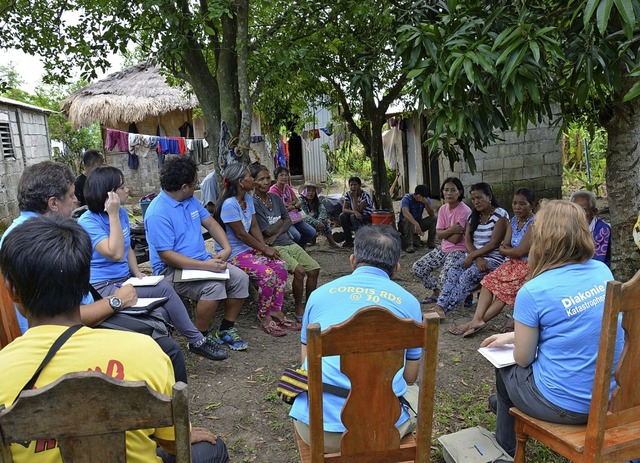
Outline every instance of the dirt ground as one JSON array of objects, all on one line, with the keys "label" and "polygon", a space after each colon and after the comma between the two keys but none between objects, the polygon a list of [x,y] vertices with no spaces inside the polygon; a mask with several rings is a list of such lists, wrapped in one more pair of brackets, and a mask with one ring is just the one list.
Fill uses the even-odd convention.
[{"label": "dirt ground", "polygon": [[[190,407],[194,425],[206,426],[223,438],[228,445],[233,462],[298,462],[287,405],[280,401],[275,392],[276,383],[284,367],[300,364],[300,346],[299,333],[291,333],[281,338],[270,337],[258,329],[255,301],[247,301],[237,326],[250,347],[246,352],[232,352],[230,358],[221,362],[213,362],[186,352],[190,391],[192,398]],[[434,447],[438,436],[477,424],[472,421],[479,417],[484,427],[491,426],[491,418],[485,403],[494,383],[492,366],[476,352],[482,336],[494,331],[508,319],[504,314],[492,321],[482,335],[465,339],[447,333],[446,329],[453,320],[461,321],[472,314],[473,308],[459,308],[450,320],[442,324],[439,346],[437,410],[434,420]],[[331,249],[321,238],[318,244],[309,248],[309,253],[322,265],[320,281],[320,285],[351,272],[347,251]],[[420,300],[427,294],[424,288],[411,274],[411,264],[426,252],[428,248],[419,248],[415,254],[403,254],[401,260],[402,269],[394,279]],[[293,304],[289,289],[284,310],[293,310]],[[443,461],[438,450],[434,448],[434,462]],[[457,410],[455,404],[461,404]]]},{"label": "dirt ground", "polygon": [[[275,392],[276,385],[284,367],[300,365],[300,333],[293,332],[282,338],[272,338],[258,328],[255,293],[245,304],[236,326],[250,347],[245,352],[232,352],[227,361],[213,362],[192,354],[185,349],[191,399],[190,408],[193,425],[207,427],[223,439],[228,446],[232,462],[292,463],[299,461],[288,414],[289,406],[280,401]],[[495,427],[495,417],[488,411],[487,398],[494,390],[494,368],[476,350],[484,337],[496,332],[510,319],[512,308],[506,308],[504,312],[488,323],[486,328],[475,336],[466,339],[449,334],[446,330],[452,323],[465,321],[473,315],[474,307],[467,308],[459,307],[441,326],[438,350],[437,386],[432,444],[432,462],[444,463],[437,437],[465,428],[479,425],[493,431]],[[309,254],[321,264],[320,285],[351,272],[348,250],[330,248],[324,238],[318,238],[318,243],[308,248]],[[394,279],[421,301],[426,295],[425,287],[412,275],[411,268],[413,263],[429,250],[422,246],[413,254],[402,253],[400,271]],[[566,462],[554,453],[538,449],[535,444],[527,446],[531,461],[542,462]],[[284,309],[287,313],[294,311],[289,278]],[[221,316],[220,309],[211,326],[218,326]],[[178,337],[184,347],[186,342]]]}]

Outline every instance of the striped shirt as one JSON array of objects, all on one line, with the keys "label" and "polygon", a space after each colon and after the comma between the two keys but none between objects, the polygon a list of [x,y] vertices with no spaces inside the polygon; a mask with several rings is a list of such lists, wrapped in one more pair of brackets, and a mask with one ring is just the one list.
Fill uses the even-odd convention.
[{"label": "striped shirt", "polygon": [[[370,216],[373,210],[373,201],[370,195],[366,191],[362,190],[358,200],[358,204],[364,201],[366,202],[366,207],[361,211],[361,215]],[[350,191],[347,191],[342,199],[343,203],[343,209],[346,205],[348,209],[355,210],[357,205],[352,203],[351,198]]]},{"label": "striped shirt", "polygon": [[[509,219],[509,215],[507,211],[501,208],[496,208],[495,210],[486,223],[479,223],[477,228],[473,233],[473,244],[477,250],[489,243],[490,242],[492,233],[497,222],[501,218]],[[501,262],[505,259],[499,252],[498,247],[489,253],[483,256],[487,261],[491,260],[495,262]]]}]

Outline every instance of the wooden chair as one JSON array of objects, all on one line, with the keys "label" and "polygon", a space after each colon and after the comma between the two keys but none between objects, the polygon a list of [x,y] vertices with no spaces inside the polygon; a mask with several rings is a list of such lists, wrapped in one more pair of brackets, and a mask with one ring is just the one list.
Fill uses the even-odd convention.
[{"label": "wooden chair", "polygon": [[2,348],[21,335],[21,334],[15,310],[14,304],[4,283],[4,279],[0,276],[0,350]]},{"label": "wooden chair", "polygon": [[[409,319],[400,319],[382,307],[370,306],[361,310],[347,321],[321,332],[319,324],[310,324],[307,329],[307,351],[310,412],[310,447],[295,433],[302,461],[317,463],[326,461],[358,463],[379,461],[390,462],[430,462],[430,453],[434,394],[435,388],[439,320],[436,314],[426,314],[421,324]],[[322,379],[322,356],[341,355],[341,370],[351,380],[351,391],[342,411],[342,420],[347,430],[341,439],[341,453],[324,455]],[[421,367],[422,373],[418,411],[419,420],[416,437],[410,435],[401,440],[394,425],[400,414],[400,404],[392,389],[392,379],[403,364],[405,355],[404,349],[421,346],[424,350]]]},{"label": "wooden chair", "polygon": [[[616,281],[608,282],[593,392],[587,425],[563,425],[546,422],[529,416],[514,407],[509,410],[515,417],[515,427],[517,438],[515,462],[525,463],[525,447],[529,436],[535,439],[574,462],[625,462],[640,456],[640,369],[637,362],[640,357],[640,271],[629,282],[622,284]],[[622,325],[626,332],[624,350],[615,372],[617,385],[609,401],[610,383],[606,378],[610,378],[612,373],[618,316],[621,311],[623,315]]]},{"label": "wooden chair", "polygon": [[0,413],[0,462],[7,463],[12,462],[10,447],[11,442],[30,441],[40,439],[56,439],[63,462],[126,462],[125,441],[125,431],[171,426],[175,426],[176,461],[182,463],[191,462],[191,453],[187,385],[181,382],[174,384],[171,397],[160,394],[148,387],[145,381],[129,382],[115,379],[98,372],[68,373],[54,382],[42,388],[22,392],[18,400],[9,408]]}]

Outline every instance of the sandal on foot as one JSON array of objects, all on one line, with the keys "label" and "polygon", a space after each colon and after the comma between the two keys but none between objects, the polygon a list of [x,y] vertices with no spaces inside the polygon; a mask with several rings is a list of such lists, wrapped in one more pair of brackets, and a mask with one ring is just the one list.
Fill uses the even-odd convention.
[{"label": "sandal on foot", "polygon": [[415,248],[412,246],[410,246],[406,248],[406,252],[409,253],[413,253],[415,252]]},{"label": "sandal on foot", "polygon": [[301,329],[301,325],[299,322],[290,320],[286,317],[282,319],[274,319],[275,323],[277,323],[280,327],[290,331],[300,331]]},{"label": "sandal on foot", "polygon": [[465,338],[470,337],[474,335],[482,330],[486,327],[486,322],[485,324],[478,326],[473,327],[469,327],[467,331],[462,334],[462,337]]},{"label": "sandal on foot", "polygon": [[454,325],[448,328],[447,331],[451,334],[459,336],[460,335],[464,335],[468,330],[469,329],[467,324],[462,324],[464,325]]},{"label": "sandal on foot", "polygon": [[434,307],[429,309],[425,312],[430,313],[436,313],[439,317],[441,320],[441,321],[446,319],[446,314],[442,309],[439,311]]},{"label": "sandal on foot", "polygon": [[431,296],[426,296],[421,302],[421,304],[427,304],[436,303],[437,301],[437,297]]},{"label": "sandal on foot", "polygon": [[280,327],[275,321],[272,320],[265,324],[260,323],[260,328],[266,333],[274,337],[281,337],[286,335],[287,331]]}]

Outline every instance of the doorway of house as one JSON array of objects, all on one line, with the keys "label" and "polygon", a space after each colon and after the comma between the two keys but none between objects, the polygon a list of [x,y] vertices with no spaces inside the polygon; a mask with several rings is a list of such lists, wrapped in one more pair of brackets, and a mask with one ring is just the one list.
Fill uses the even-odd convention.
[{"label": "doorway of house", "polygon": [[289,166],[291,175],[303,175],[303,162],[302,139],[300,135],[292,131],[291,136],[288,141],[289,153]]}]

